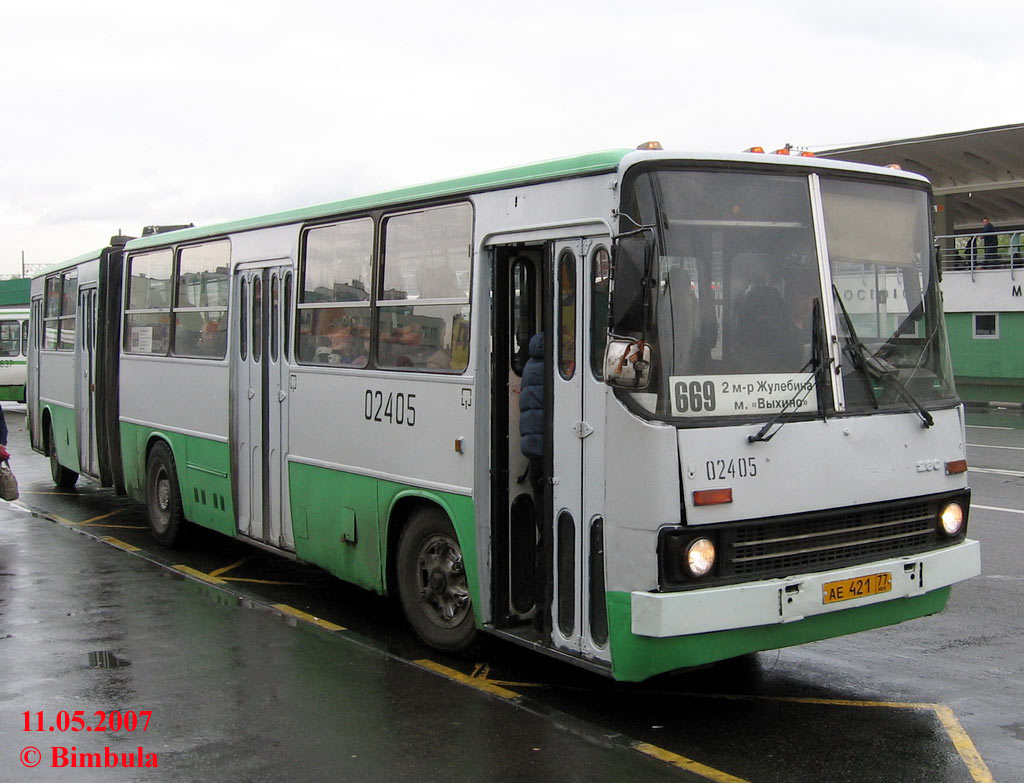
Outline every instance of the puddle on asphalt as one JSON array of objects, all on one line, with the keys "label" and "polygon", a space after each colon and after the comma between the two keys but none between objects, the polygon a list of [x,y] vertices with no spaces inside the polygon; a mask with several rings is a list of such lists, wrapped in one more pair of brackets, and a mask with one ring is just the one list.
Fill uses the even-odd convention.
[{"label": "puddle on asphalt", "polygon": [[90,668],[96,668],[109,669],[126,667],[131,665],[130,661],[121,658],[109,651],[88,652],[88,660]]}]

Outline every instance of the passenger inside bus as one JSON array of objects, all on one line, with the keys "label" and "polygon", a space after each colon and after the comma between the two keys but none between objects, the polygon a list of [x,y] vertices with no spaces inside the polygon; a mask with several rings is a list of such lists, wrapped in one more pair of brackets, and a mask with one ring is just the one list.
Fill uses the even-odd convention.
[{"label": "passenger inside bus", "polygon": [[787,370],[794,371],[799,367],[780,366],[779,356],[788,341],[790,333],[788,324],[786,303],[778,289],[768,285],[757,285],[748,290],[740,299],[737,306],[736,327],[733,331],[733,354],[738,360],[737,372],[758,372]]},{"label": "passenger inside bus", "polygon": [[330,364],[335,364],[348,367],[362,367],[366,365],[368,355],[366,342],[359,333],[359,326],[339,327],[327,335],[329,342],[328,350],[318,350],[317,353],[320,360]]}]

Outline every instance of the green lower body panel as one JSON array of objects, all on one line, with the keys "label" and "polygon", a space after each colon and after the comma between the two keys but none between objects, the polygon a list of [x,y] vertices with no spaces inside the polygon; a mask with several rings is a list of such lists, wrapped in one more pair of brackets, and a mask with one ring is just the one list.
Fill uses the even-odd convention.
[{"label": "green lower body panel", "polygon": [[48,414],[57,453],[57,461],[64,467],[77,473],[81,471],[77,434],[77,426],[75,409],[54,404],[48,404],[44,409]]},{"label": "green lower body panel", "polygon": [[288,471],[290,505],[296,553],[301,559],[320,566],[341,579],[380,593],[386,592],[387,525],[402,522],[401,504],[427,502],[441,508],[451,520],[461,545],[472,599],[478,606],[478,583],[472,498],[302,463],[290,462]]},{"label": "green lower body panel", "polygon": [[25,385],[10,385],[8,386],[0,386],[0,401],[9,401],[25,403],[26,400],[25,395]]},{"label": "green lower body panel", "polygon": [[183,511],[186,518],[194,523],[228,535],[234,535],[236,528],[230,476],[230,454],[228,444],[220,441],[165,431],[139,425],[122,423],[120,433],[126,487],[128,495],[144,503],[146,498],[146,468],[149,449],[155,440],[162,440],[170,446],[178,475]]},{"label": "green lower body panel", "polygon": [[916,597],[891,601],[814,616],[799,621],[685,636],[658,638],[638,636],[631,632],[631,595],[624,592],[608,592],[607,597],[613,669],[615,680],[639,681],[673,670],[697,666],[754,652],[792,646],[885,626],[940,612],[945,606],[951,591],[950,586]]}]

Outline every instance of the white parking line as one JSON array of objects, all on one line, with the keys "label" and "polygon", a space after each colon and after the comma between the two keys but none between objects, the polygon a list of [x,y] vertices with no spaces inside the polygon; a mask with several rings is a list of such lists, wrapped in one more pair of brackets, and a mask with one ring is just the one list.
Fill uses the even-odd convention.
[{"label": "white parking line", "polygon": [[967,471],[971,472],[1011,476],[1018,477],[1024,477],[1024,472],[990,468],[983,468],[969,467]]},{"label": "white parking line", "polygon": [[1018,447],[997,445],[979,444],[967,443],[968,447],[978,448],[999,449],[1019,451],[1024,451],[1024,447]]},{"label": "white parking line", "polygon": [[983,505],[971,504],[971,509],[979,509],[983,510],[1014,514],[1024,515],[1024,510],[999,507],[995,507]]}]

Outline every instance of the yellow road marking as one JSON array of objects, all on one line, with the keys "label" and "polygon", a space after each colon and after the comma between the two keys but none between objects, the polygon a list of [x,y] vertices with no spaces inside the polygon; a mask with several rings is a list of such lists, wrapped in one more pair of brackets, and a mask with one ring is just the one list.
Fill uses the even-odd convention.
[{"label": "yellow road marking", "polygon": [[951,708],[937,704],[932,706],[946,731],[967,767],[975,783],[995,783],[990,771],[984,762],[966,731],[955,716]]},{"label": "yellow road marking", "polygon": [[[146,526],[121,524],[89,524],[90,527],[105,528],[119,529],[142,530],[146,529]],[[75,523],[79,526],[83,526],[84,523]]]},{"label": "yellow road marking", "polygon": [[501,698],[511,700],[520,698],[520,694],[495,684],[484,678],[477,678],[457,671],[428,659],[419,659],[413,663],[455,681]]},{"label": "yellow road marking", "polygon": [[135,552],[140,551],[140,548],[119,540],[112,536],[102,536],[100,539],[115,547],[127,552]]},{"label": "yellow road marking", "polygon": [[546,688],[550,686],[542,683],[523,682],[494,679],[489,677],[490,671],[489,664],[476,664],[470,677],[481,680],[501,686],[533,688]]},{"label": "yellow road marking", "polygon": [[341,631],[346,629],[344,627],[321,619],[310,614],[306,613],[284,604],[274,604],[273,608],[283,613],[312,624],[329,631]]},{"label": "yellow road marking", "polygon": [[118,514],[122,513],[123,509],[119,509],[109,513],[88,519],[78,523],[78,524],[83,526],[92,524],[101,520],[107,519]]},{"label": "yellow road marking", "polygon": [[731,700],[753,700],[849,707],[885,708],[930,711],[934,713],[967,767],[970,774],[975,783],[995,783],[992,775],[966,731],[948,706],[934,703],[893,702],[879,701],[864,701],[802,697],[780,697],[724,694],[691,694],[682,694],[692,698],[711,698]]},{"label": "yellow road marking", "polygon": [[[468,675],[427,659],[419,659],[413,663],[455,681],[508,700],[520,699],[521,694],[501,686],[498,682],[488,678],[489,664],[475,664],[472,674]],[[646,743],[635,743],[630,747],[644,754],[701,776],[716,783],[749,783],[743,779],[733,776],[653,745]]]},{"label": "yellow road marking", "polygon": [[648,743],[634,743],[633,748],[639,752],[695,774],[717,783],[749,783],[745,780],[715,769]]},{"label": "yellow road marking", "polygon": [[230,565],[215,570],[210,572],[210,576],[219,576],[242,565],[251,558],[246,557]]},{"label": "yellow road marking", "polygon": [[[241,582],[261,584],[285,586],[305,586],[306,583],[260,579],[254,578],[230,577],[221,577],[222,581],[229,582]],[[211,573],[211,575],[216,574],[216,571]]]},{"label": "yellow road marking", "polygon": [[224,580],[218,578],[197,570],[188,566],[179,564],[171,567],[180,572],[210,584],[220,585],[225,584]]}]

